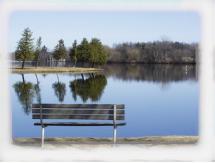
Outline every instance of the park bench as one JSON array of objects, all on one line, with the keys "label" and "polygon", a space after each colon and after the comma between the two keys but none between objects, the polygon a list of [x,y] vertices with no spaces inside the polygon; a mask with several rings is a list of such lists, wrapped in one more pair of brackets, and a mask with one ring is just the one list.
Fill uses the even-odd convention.
[{"label": "park bench", "polygon": [[[40,121],[33,124],[36,126],[41,126],[42,129],[41,134],[41,142],[42,146],[44,145],[45,131],[45,127],[52,126],[113,126],[113,142],[115,145],[116,141],[116,134],[117,126],[121,126],[126,125],[125,121],[124,123],[125,115],[124,105],[104,104],[32,104],[32,118],[40,120]],[[57,120],[62,119],[66,119],[67,121],[65,122],[53,122],[53,119]],[[78,121],[75,122],[74,120],[90,120],[90,122],[82,122]],[[101,120],[106,120],[105,122]],[[68,120],[69,119],[69,123]]]}]

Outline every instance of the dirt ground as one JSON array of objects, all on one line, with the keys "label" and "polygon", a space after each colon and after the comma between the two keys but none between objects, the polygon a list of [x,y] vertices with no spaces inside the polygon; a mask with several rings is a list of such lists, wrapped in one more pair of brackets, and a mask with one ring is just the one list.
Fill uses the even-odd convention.
[{"label": "dirt ground", "polygon": [[[128,145],[133,145],[138,146],[145,145],[149,146],[164,145],[190,145],[195,144],[199,141],[197,136],[153,136],[151,137],[130,138],[117,138],[116,144],[114,144],[119,146]],[[44,146],[48,148],[63,147],[69,147],[98,146],[96,147],[105,146],[114,146],[112,138],[65,138],[61,138],[55,137],[57,138],[47,138],[46,137]],[[41,139],[39,138],[17,138],[13,140],[13,144],[20,146],[41,147]]]}]

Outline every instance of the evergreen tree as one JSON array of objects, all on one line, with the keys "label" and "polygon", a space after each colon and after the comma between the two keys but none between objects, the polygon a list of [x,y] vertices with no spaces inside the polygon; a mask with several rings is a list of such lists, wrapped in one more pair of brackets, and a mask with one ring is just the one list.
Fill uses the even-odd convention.
[{"label": "evergreen tree", "polygon": [[27,29],[24,29],[24,31],[22,35],[22,38],[19,40],[17,48],[15,52],[15,59],[21,61],[22,61],[22,68],[24,68],[25,61],[29,60],[33,60],[34,58],[33,42],[32,33],[29,28],[25,28]]},{"label": "evergreen tree", "polygon": [[36,64],[35,64],[37,68],[38,64],[39,58],[41,54],[42,48],[41,47],[42,43],[42,39],[40,36],[37,40],[36,44],[35,57]]},{"label": "evergreen tree", "polygon": [[43,46],[41,50],[40,57],[41,55],[41,57],[46,55],[48,51],[47,47],[45,46]]},{"label": "evergreen tree", "polygon": [[48,65],[49,61],[48,58],[49,60],[49,56],[47,47],[44,45],[41,49],[40,54],[38,59],[38,63],[40,63],[40,65]]},{"label": "evergreen tree", "polygon": [[77,41],[75,40],[71,49],[70,50],[69,54],[70,56],[71,62],[75,64],[73,65],[76,66],[77,60]]},{"label": "evergreen tree", "polygon": [[80,45],[77,46],[77,60],[81,62],[89,62],[90,50],[90,46],[86,38],[83,38],[83,39]]},{"label": "evergreen tree", "polygon": [[66,57],[67,52],[65,46],[64,47],[64,42],[62,39],[60,40],[59,41],[55,48],[53,55],[54,59],[58,60],[59,61],[61,59],[65,59]]},{"label": "evergreen tree", "polygon": [[105,50],[100,40],[95,38],[93,38],[90,43],[90,52],[89,61],[92,65],[93,68],[95,64],[100,65],[101,65],[105,64],[107,59],[107,55]]}]

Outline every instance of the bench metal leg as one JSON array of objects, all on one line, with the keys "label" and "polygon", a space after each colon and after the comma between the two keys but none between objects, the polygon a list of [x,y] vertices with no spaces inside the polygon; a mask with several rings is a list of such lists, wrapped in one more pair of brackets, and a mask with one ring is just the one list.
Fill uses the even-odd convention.
[{"label": "bench metal leg", "polygon": [[117,128],[115,125],[113,128],[113,143],[116,144],[116,140]]},{"label": "bench metal leg", "polygon": [[116,105],[114,105],[114,112],[113,125],[114,123],[113,128],[113,140],[114,146],[116,143],[116,127],[117,129],[116,123],[116,119],[117,121],[116,116]]},{"label": "bench metal leg", "polygon": [[44,145],[45,131],[45,127],[42,127],[41,134],[41,147],[45,146]]}]

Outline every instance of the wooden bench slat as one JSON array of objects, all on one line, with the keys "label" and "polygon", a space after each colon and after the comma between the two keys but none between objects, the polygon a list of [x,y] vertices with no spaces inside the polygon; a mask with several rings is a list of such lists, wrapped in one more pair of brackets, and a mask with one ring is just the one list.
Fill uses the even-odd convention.
[{"label": "wooden bench slat", "polygon": [[[46,122],[44,123],[34,123],[34,125],[39,126],[43,125],[46,126],[112,126],[115,124],[111,123],[84,123],[68,122],[48,122],[48,123]],[[117,123],[114,125],[118,126],[122,126],[127,124],[125,123]]]},{"label": "wooden bench slat", "polygon": [[[102,108],[32,108],[32,110],[43,110],[47,109],[52,110],[114,110],[112,109],[108,109],[104,108],[106,109]],[[125,110],[123,109],[115,109],[118,110]]]},{"label": "wooden bench slat", "polygon": [[[48,108],[50,109],[33,109],[32,112],[33,114],[38,113],[45,114],[43,113],[50,114],[48,113],[53,114],[102,114],[100,115],[105,114],[114,114],[114,111],[109,109],[101,110],[103,109],[89,110],[91,109],[84,110],[86,109],[77,109],[73,110],[69,109],[52,109]],[[120,114],[124,114],[125,112],[125,111],[121,109],[119,110],[120,109],[116,110],[116,114],[118,115]]]},{"label": "wooden bench slat", "polygon": [[[32,104],[32,108],[40,108],[41,105],[43,109],[44,108],[93,108],[108,109],[113,109],[114,107],[114,105],[112,104]],[[117,104],[116,107],[118,109],[124,109],[124,104]]]},{"label": "wooden bench slat", "polygon": [[[41,119],[39,118],[46,119],[79,119],[94,120],[113,120],[114,117],[111,115],[93,115],[95,114],[89,115],[58,115],[42,114],[43,115],[37,114],[33,114],[32,117],[34,119]],[[117,120],[124,120],[124,115],[122,116],[118,116],[117,114],[116,119]]]}]

